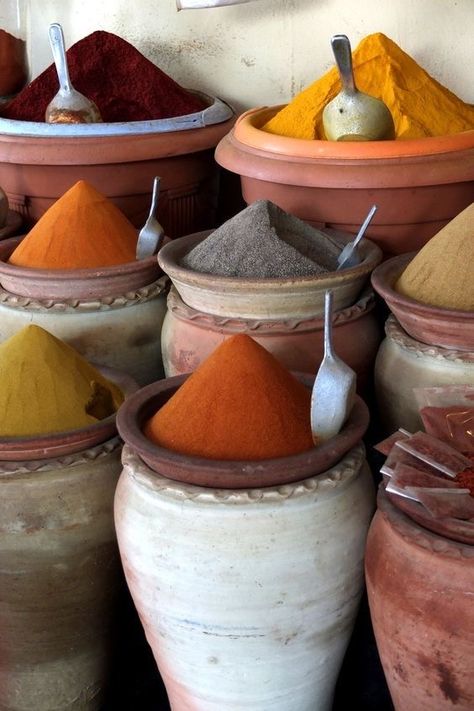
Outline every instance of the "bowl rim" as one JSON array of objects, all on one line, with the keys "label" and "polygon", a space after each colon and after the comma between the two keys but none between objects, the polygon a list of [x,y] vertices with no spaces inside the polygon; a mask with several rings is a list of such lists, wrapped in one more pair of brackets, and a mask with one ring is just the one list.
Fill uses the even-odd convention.
[{"label": "bowl rim", "polygon": [[341,142],[316,139],[310,140],[277,135],[262,130],[262,125],[288,104],[280,104],[271,106],[261,106],[250,109],[238,116],[231,133],[235,139],[245,146],[272,154],[280,154],[285,158],[292,157],[296,159],[343,160],[372,160],[433,156],[465,150],[474,150],[474,129],[445,136],[429,136],[421,138],[387,140],[383,141],[367,141]]},{"label": "bowl rim", "polygon": [[[0,437],[0,466],[2,461],[15,461],[45,459],[50,459],[58,456],[73,454],[96,445],[100,444],[117,435],[116,421],[117,411],[101,420],[86,427],[43,434],[36,434],[19,437]],[[114,368],[90,362],[100,373],[113,382],[122,390],[125,398],[137,391],[139,386],[131,376],[124,372]]]},{"label": "bowl rim", "polygon": [[[141,424],[157,410],[155,404],[161,395],[170,397],[192,373],[186,373],[157,381],[144,387],[127,397],[117,412],[117,429],[123,440],[154,472],[173,480],[205,487],[213,487],[225,489],[261,488],[300,481],[323,472],[338,462],[365,435],[369,422],[369,412],[367,406],[360,396],[356,395],[353,409],[341,432],[326,442],[298,454],[270,459],[258,460],[226,460],[210,459],[182,454],[155,444],[142,433]],[[314,374],[291,372],[309,388],[314,380]],[[176,469],[186,472],[186,476],[176,476]],[[157,468],[156,459],[160,460],[161,471]],[[283,469],[279,476],[273,471]],[[264,475],[267,468],[271,474]]]},{"label": "bowl rim", "polygon": [[[163,245],[157,256],[158,263],[164,272],[172,278],[180,281],[188,285],[212,288],[213,291],[223,290],[229,292],[233,286],[237,291],[244,291],[249,289],[267,291],[272,288],[281,291],[283,286],[292,287],[298,285],[312,287],[325,285],[326,281],[342,283],[355,280],[359,276],[363,276],[373,269],[372,262],[379,264],[383,256],[381,248],[368,238],[364,238],[360,244],[361,249],[365,251],[364,259],[360,264],[340,271],[330,271],[317,275],[312,275],[297,277],[274,277],[270,278],[248,277],[236,277],[217,275],[206,272],[199,272],[182,266],[178,261],[195,246],[216,230],[211,229],[197,232],[177,238]],[[346,236],[349,243],[355,235],[325,228],[318,228],[324,233]]]},{"label": "bowl rim", "polygon": [[451,321],[471,320],[473,312],[457,309],[433,306],[402,295],[392,287],[404,269],[419,252],[414,251],[391,257],[380,264],[371,272],[371,283],[373,288],[387,303],[389,307],[393,305],[402,311],[405,317],[415,313],[428,319],[435,317],[439,319]]}]

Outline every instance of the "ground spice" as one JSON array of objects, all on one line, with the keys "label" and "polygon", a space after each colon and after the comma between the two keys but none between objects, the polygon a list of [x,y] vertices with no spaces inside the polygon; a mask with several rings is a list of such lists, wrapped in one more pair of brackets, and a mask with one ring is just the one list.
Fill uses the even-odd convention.
[{"label": "ground spice", "polygon": [[[179,85],[125,40],[112,33],[97,31],[80,40],[67,51],[70,79],[75,88],[96,103],[104,122],[153,120],[178,116],[202,110],[205,106],[205,102]],[[18,120],[43,122],[47,106],[58,90],[56,67],[52,64],[1,111],[3,117]]]},{"label": "ground spice", "polygon": [[156,444],[187,455],[224,460],[258,460],[295,454],[313,448],[310,420],[310,392],[266,350],[246,334],[239,334],[224,341],[189,377],[170,399],[145,425],[144,432]]},{"label": "ground spice", "polygon": [[[396,138],[408,139],[453,134],[474,128],[474,106],[467,104],[433,78],[394,42],[382,33],[374,33],[364,38],[353,53],[353,64],[356,83],[359,90],[383,100],[390,110],[395,124]],[[334,67],[305,89],[263,126],[263,130],[278,135],[306,139],[324,139],[322,113],[326,104],[334,98],[341,88],[338,70]]]},{"label": "ground spice", "polygon": [[9,263],[18,266],[42,269],[71,269],[105,267],[134,261],[136,257],[136,245],[138,236],[136,229],[116,206],[86,181],[80,180],[72,187],[47,210],[10,256]]},{"label": "ground spice", "polygon": [[455,478],[456,483],[458,483],[459,487],[469,489],[470,495],[474,497],[474,469],[470,468],[472,469],[467,469],[457,475]]},{"label": "ground spice", "polygon": [[457,309],[465,311],[474,310],[474,202],[460,213],[426,243],[406,267],[394,285],[395,290],[405,296],[436,307]]},{"label": "ground spice", "polygon": [[0,437],[19,437],[78,429],[93,424],[116,411],[123,400],[123,394],[117,386],[105,378],[71,347],[40,327],[31,324],[0,345],[0,380],[2,384],[0,391]]},{"label": "ground spice", "polygon": [[181,261],[182,266],[196,271],[231,277],[264,278],[310,276],[335,270],[337,266],[337,258],[341,251],[341,245],[333,238],[312,227],[303,221],[287,213],[269,200],[257,200],[219,227],[187,254]]},{"label": "ground spice", "polygon": [[14,95],[22,89],[28,80],[28,68],[25,41],[12,35],[3,29],[0,29],[0,97],[8,97]]}]

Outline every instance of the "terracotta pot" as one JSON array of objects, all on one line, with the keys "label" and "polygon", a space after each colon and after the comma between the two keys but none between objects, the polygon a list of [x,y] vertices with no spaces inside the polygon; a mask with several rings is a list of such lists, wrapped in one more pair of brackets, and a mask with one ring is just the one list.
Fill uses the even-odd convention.
[{"label": "terracotta pot", "polygon": [[0,670],[0,708],[10,711],[65,709],[100,710],[108,677],[116,598],[120,583],[120,563],[116,544],[112,513],[114,489],[120,472],[121,441],[116,437],[93,448],[54,459],[10,462],[0,461]]},{"label": "terracotta pot", "polygon": [[259,198],[271,199],[283,209],[316,226],[325,226],[353,233],[357,232],[370,206],[375,203],[379,208],[367,231],[367,236],[381,247],[386,256],[417,250],[447,223],[472,202],[474,178],[474,130],[450,136],[395,141],[349,142],[311,141],[278,136],[262,131],[262,127],[282,106],[252,109],[239,117],[234,127],[219,143],[216,149],[216,160],[223,167],[241,176],[243,197],[248,204]]},{"label": "terracotta pot", "polygon": [[[168,309],[162,326],[162,355],[165,374],[171,376],[192,371],[226,338],[236,333],[247,333],[275,356],[290,370],[312,373],[316,373],[323,356],[324,318],[320,317],[308,319],[303,318],[297,314],[291,319],[245,319],[213,316],[185,305],[173,286],[168,295]],[[359,393],[363,393],[371,382],[374,362],[382,335],[374,310],[374,297],[372,291],[365,291],[355,304],[334,314],[333,323],[333,336],[335,352],[357,373]]]},{"label": "terracotta pot", "polygon": [[388,436],[400,427],[412,432],[423,429],[413,388],[422,387],[470,383],[474,382],[474,352],[428,346],[410,337],[401,327],[392,315],[386,322],[385,327],[386,336],[380,346],[375,360],[374,373],[374,381],[379,423],[384,434]]},{"label": "terracotta pot", "polygon": [[373,287],[385,301],[390,309],[407,333],[417,340],[432,345],[447,348],[474,352],[474,312],[443,308],[426,304],[407,297],[397,292],[393,287],[397,280],[416,253],[409,253],[388,260],[375,269],[371,277]]},{"label": "terracotta pot", "polygon": [[22,214],[27,221],[34,222],[79,179],[86,180],[112,200],[138,228],[143,225],[149,212],[153,179],[157,175],[161,177],[158,218],[168,235],[174,237],[214,226],[217,197],[217,168],[213,156],[215,146],[235,122],[233,117],[220,123],[187,130],[159,133],[131,132],[120,135],[74,135],[66,131],[61,135],[10,134],[0,133],[0,183],[7,194],[11,207]]},{"label": "terracotta pot", "polygon": [[[117,535],[126,578],[174,711],[220,711],[226,709],[330,711],[336,680],[352,630],[363,586],[363,559],[366,533],[373,509],[373,483],[364,459],[364,447],[359,443],[330,469],[292,484],[238,490],[200,487],[171,480],[148,468],[127,444],[123,452],[124,469],[116,491],[114,507]],[[291,464],[291,457],[260,463],[269,478]],[[213,470],[214,462],[208,461],[208,469]]]},{"label": "terracotta pot", "polygon": [[[194,247],[207,237],[213,231],[206,231],[190,235],[168,243],[159,252],[158,261],[164,272],[169,276],[185,304],[203,312],[219,316],[255,319],[282,319],[297,318],[306,319],[324,315],[325,290],[332,289],[334,310],[341,310],[353,304],[368,281],[371,272],[382,260],[382,252],[376,245],[367,240],[363,240],[360,249],[362,259],[360,264],[354,267],[314,276],[268,279],[228,277],[194,271],[180,265],[181,259]],[[338,237],[346,243],[353,237],[339,233]]]},{"label": "terracotta pot", "polygon": [[425,530],[393,506],[383,492],[379,492],[378,509],[370,527],[366,552],[366,579],[371,616],[379,653],[391,695],[396,711],[419,711],[424,708],[433,711],[471,711],[474,707],[474,677],[472,673],[474,650],[474,607],[471,600],[474,587],[474,547],[453,541]]},{"label": "terracotta pot", "polygon": [[97,299],[92,301],[45,299],[33,299],[19,296],[0,289],[0,342],[6,340],[24,326],[35,323],[70,344],[88,360],[103,363],[128,373],[142,386],[163,376],[161,349],[161,326],[166,313],[166,287],[161,279],[152,284],[117,297]]}]

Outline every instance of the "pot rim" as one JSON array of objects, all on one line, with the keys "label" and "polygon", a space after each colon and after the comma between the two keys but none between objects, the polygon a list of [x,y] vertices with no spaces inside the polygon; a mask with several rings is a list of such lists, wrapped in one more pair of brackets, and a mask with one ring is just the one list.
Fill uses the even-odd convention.
[{"label": "pot rim", "polygon": [[432,136],[415,139],[405,139],[378,141],[366,141],[342,142],[322,140],[308,140],[281,136],[261,130],[262,126],[287,104],[280,105],[255,107],[248,110],[239,116],[231,132],[236,140],[245,146],[264,152],[281,156],[284,161],[290,156],[296,159],[307,159],[352,161],[408,158],[436,156],[468,150],[474,150],[474,129],[459,133],[445,136]]},{"label": "pot rim", "polygon": [[[190,375],[189,373],[163,379],[142,388],[129,396],[121,406],[117,414],[117,429],[122,438],[152,470],[169,479],[199,486],[226,489],[237,489],[258,488],[288,484],[323,472],[338,462],[365,435],[369,422],[369,411],[363,400],[357,394],[353,409],[345,425],[339,434],[318,446],[304,452],[286,457],[262,460],[214,460],[181,454],[155,444],[144,435],[141,429],[143,422],[156,412],[159,404],[163,404]],[[295,376],[309,388],[314,380],[315,375],[292,372]]]},{"label": "pot rim", "polygon": [[[117,432],[116,419],[117,411],[106,418],[86,427],[41,435],[42,434],[19,437],[0,437],[0,461],[42,460],[75,453],[98,445],[116,436]],[[100,373],[120,387],[126,398],[137,391],[138,385],[133,378],[126,373],[110,367],[91,363]]]}]

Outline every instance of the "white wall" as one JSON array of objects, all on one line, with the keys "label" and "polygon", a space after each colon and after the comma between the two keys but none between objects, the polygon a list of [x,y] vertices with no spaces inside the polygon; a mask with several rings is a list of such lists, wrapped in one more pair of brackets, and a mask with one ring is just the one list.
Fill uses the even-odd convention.
[{"label": "white wall", "polygon": [[443,84],[467,102],[474,103],[474,42],[474,0],[256,0],[252,3],[219,8],[177,11],[175,0],[32,0],[31,62],[34,76],[52,62],[47,36],[49,22],[61,22],[68,46],[96,29],[105,29],[126,39],[181,84],[228,100],[240,111],[250,107],[284,103],[334,64],[329,39],[335,33],[347,33],[353,47],[367,34],[377,31],[387,34]]}]

